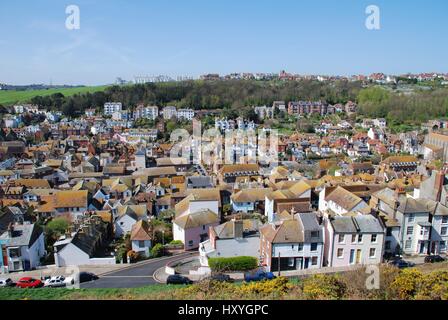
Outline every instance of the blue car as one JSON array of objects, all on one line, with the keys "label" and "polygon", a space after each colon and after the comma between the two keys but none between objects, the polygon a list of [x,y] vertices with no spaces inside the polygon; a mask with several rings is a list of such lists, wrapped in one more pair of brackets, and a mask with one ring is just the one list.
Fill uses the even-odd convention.
[{"label": "blue car", "polygon": [[244,280],[247,282],[255,281],[270,280],[274,279],[277,277],[271,272],[266,272],[262,270],[259,270],[251,274],[250,272],[245,274],[244,276]]}]

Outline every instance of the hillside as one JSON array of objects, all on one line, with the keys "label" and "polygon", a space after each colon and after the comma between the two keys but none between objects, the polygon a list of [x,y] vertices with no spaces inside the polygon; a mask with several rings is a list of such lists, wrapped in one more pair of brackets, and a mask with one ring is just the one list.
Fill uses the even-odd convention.
[{"label": "hillside", "polygon": [[12,90],[0,91],[0,105],[8,105],[18,103],[25,103],[30,101],[33,97],[38,96],[48,96],[56,93],[60,93],[67,97],[72,96],[76,94],[91,93],[103,91],[109,86],[94,86],[92,87],[85,87],[63,88],[58,89],[36,90],[32,90],[18,91]]}]

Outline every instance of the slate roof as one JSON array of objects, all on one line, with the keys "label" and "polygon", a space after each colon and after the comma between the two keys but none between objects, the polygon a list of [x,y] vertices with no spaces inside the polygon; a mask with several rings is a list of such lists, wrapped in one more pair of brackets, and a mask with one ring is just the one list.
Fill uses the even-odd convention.
[{"label": "slate roof", "polygon": [[190,229],[202,226],[203,225],[207,225],[219,222],[219,219],[216,213],[215,213],[210,210],[206,209],[192,213],[183,215],[175,219],[173,222],[174,223],[183,229]]},{"label": "slate roof", "polygon": [[8,231],[5,231],[0,237],[3,240],[7,240],[7,246],[11,247],[18,246],[30,246],[34,244],[34,243],[39,237],[43,232],[42,228],[35,224],[25,224],[21,225],[16,223],[13,227],[12,237],[9,237]]}]

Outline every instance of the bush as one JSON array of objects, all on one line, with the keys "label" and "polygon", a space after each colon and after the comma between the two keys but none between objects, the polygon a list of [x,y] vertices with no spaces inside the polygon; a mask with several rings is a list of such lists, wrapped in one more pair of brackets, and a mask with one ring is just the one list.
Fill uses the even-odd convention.
[{"label": "bush", "polygon": [[154,257],[159,257],[163,255],[164,249],[162,245],[163,244],[156,244],[151,250],[151,256]]},{"label": "bush", "polygon": [[430,274],[425,275],[421,284],[419,287],[418,292],[415,296],[415,299],[422,300],[448,300],[448,271],[437,271]]},{"label": "bush", "polygon": [[417,293],[422,282],[424,277],[421,271],[412,268],[410,269],[406,269],[400,272],[399,274],[392,283],[391,287],[395,291],[398,298],[402,300],[409,300],[414,298]]},{"label": "bush", "polygon": [[173,245],[183,245],[183,242],[180,240],[173,240],[168,244]]},{"label": "bush", "polygon": [[334,300],[343,298],[345,294],[346,288],[344,282],[340,280],[337,276],[331,275],[318,274],[304,280],[303,285],[303,293],[305,298],[308,299],[315,300],[319,299],[324,300]]},{"label": "bush", "polygon": [[245,283],[237,290],[239,294],[245,295],[250,294],[254,294],[263,296],[270,295],[280,296],[285,294],[290,291],[293,287],[293,285],[289,283],[287,277],[279,277],[272,280],[255,282]]},{"label": "bush", "polygon": [[258,260],[254,257],[244,256],[239,257],[221,258],[209,258],[209,265],[212,271],[216,272],[237,271],[246,271],[251,270],[257,268],[258,264]]}]

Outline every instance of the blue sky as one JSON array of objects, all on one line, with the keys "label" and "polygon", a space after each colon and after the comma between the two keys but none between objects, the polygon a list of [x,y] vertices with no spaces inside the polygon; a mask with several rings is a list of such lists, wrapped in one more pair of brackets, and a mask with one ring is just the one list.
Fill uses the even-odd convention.
[{"label": "blue sky", "polygon": [[[117,76],[130,80],[136,75],[149,75],[166,74],[172,76],[184,75],[197,76],[204,73],[259,72],[277,72],[283,69],[300,74],[339,74],[346,75],[376,72],[394,73],[448,71],[448,23],[448,0],[411,1],[397,0],[148,0],[33,0],[0,1],[0,82],[16,84],[40,83],[69,84],[105,84],[114,82]],[[81,12],[81,30],[66,30],[65,25],[66,16],[65,9],[70,4],[78,5]],[[366,7],[372,4],[379,6],[381,14],[381,30],[370,31],[365,27]]]}]

